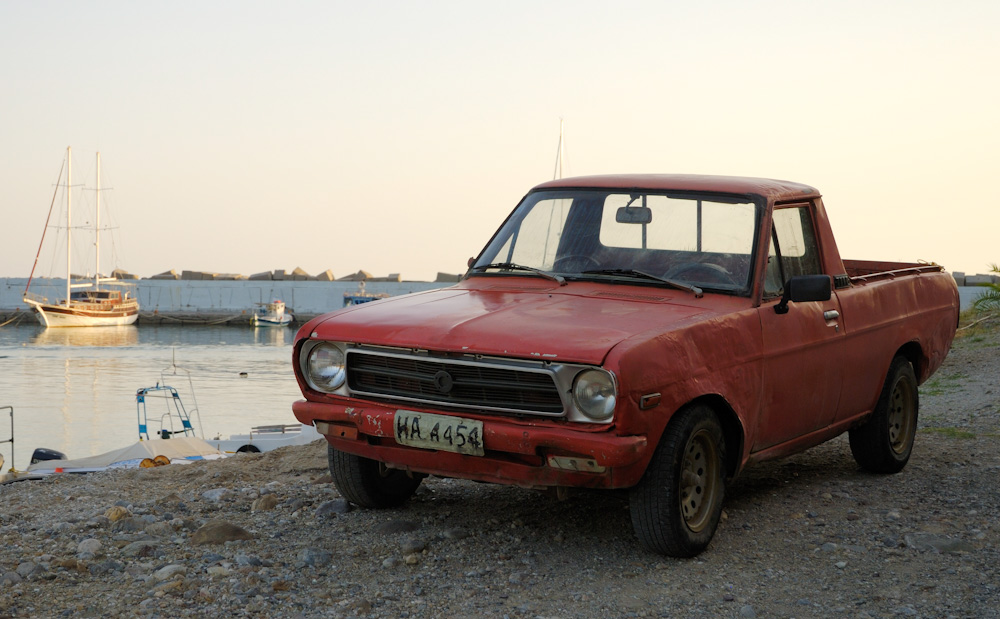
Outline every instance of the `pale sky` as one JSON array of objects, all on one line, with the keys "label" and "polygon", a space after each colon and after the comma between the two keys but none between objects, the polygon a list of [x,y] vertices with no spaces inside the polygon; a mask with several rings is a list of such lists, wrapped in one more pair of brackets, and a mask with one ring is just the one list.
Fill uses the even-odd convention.
[{"label": "pale sky", "polygon": [[1000,213],[991,189],[1000,161],[1000,3],[995,0],[812,2],[783,1],[667,2],[462,2],[1,2],[0,7],[0,276],[25,277],[29,273],[66,146],[74,147],[74,183],[92,183],[94,151],[100,151],[120,239],[118,266],[144,277],[172,269],[246,274],[299,267],[313,274],[329,269],[338,277],[364,269],[378,276],[396,272],[413,281],[462,271],[528,189],[552,178],[561,118],[565,120],[566,175],[649,172],[760,176],[803,182],[821,190],[844,258],[939,262],[952,271],[983,272],[1000,259]]}]

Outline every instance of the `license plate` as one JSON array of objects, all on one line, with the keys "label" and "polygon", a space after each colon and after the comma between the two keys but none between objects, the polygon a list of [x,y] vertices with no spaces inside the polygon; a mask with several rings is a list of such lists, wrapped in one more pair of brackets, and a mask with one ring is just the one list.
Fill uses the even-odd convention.
[{"label": "license plate", "polygon": [[484,456],[483,437],[483,426],[482,421],[433,414],[402,410],[397,410],[394,419],[394,433],[396,441],[400,444],[419,448],[449,451],[462,454],[480,456]]}]

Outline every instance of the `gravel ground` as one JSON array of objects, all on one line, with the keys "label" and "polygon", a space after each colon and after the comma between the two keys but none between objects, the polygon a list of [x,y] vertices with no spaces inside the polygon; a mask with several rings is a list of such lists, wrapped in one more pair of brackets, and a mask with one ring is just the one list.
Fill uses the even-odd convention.
[{"label": "gravel ground", "polygon": [[1000,330],[983,324],[963,332],[942,369],[921,389],[921,427],[910,464],[897,476],[875,476],[858,471],[845,436],[791,458],[752,467],[729,488],[723,521],[709,550],[693,560],[666,559],[641,549],[632,533],[625,494],[581,493],[559,502],[553,494],[453,480],[428,479],[406,508],[383,511],[353,510],[328,481],[325,443],[205,463],[51,478],[0,485],[0,617],[116,616],[407,617],[1000,617],[1000,449]]}]

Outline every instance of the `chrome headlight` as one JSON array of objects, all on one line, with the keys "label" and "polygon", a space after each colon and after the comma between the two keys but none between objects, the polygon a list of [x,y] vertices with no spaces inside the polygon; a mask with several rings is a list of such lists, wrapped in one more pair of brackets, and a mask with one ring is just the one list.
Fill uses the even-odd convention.
[{"label": "chrome headlight", "polygon": [[335,345],[328,343],[323,343],[316,346],[309,351],[306,366],[306,374],[307,382],[316,390],[327,393],[332,393],[342,386],[346,379],[345,355],[342,349]]},{"label": "chrome headlight", "polygon": [[610,418],[614,411],[617,399],[615,382],[611,374],[605,371],[596,369],[590,369],[582,372],[575,379],[573,389],[573,397],[577,407],[584,415],[594,420],[605,420]]}]

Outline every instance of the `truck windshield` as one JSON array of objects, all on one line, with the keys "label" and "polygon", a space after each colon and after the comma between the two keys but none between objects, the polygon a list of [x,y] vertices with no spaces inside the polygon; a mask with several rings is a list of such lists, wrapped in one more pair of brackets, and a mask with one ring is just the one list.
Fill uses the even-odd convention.
[{"label": "truck windshield", "polygon": [[[591,279],[636,282],[636,278],[628,273],[636,271],[692,286],[733,294],[749,294],[754,240],[757,235],[758,205],[746,196],[676,194],[615,190],[561,190],[535,192],[526,197],[496,235],[473,266],[473,272],[487,272],[491,265],[513,264],[570,279]],[[644,278],[643,282],[658,285],[653,278]],[[508,274],[524,274],[507,269]]]}]

